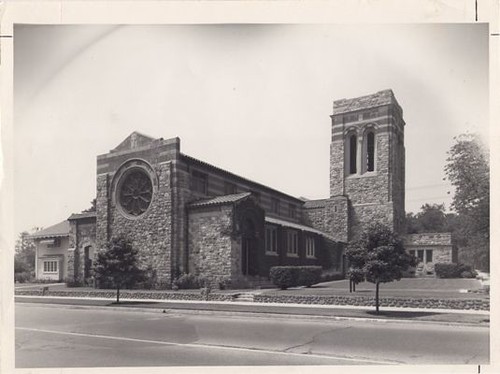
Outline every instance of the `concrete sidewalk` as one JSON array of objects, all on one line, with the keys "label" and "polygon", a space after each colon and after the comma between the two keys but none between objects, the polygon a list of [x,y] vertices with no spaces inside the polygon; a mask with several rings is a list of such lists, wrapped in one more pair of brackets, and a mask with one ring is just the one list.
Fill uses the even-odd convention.
[{"label": "concrete sidewalk", "polygon": [[213,301],[161,300],[154,300],[150,299],[144,300],[122,298],[120,304],[115,304],[114,299],[102,298],[61,297],[49,296],[16,296],[15,301],[21,303],[30,303],[84,307],[113,308],[166,312],[177,311],[200,313],[222,313],[241,314],[248,313],[268,316],[297,317],[310,317],[352,319],[369,319],[385,321],[396,321],[400,322],[423,321],[438,323],[472,324],[489,325],[489,311],[463,310],[429,309],[385,307],[380,307],[380,314],[375,314],[375,307],[369,307],[328,305],[261,303]]}]

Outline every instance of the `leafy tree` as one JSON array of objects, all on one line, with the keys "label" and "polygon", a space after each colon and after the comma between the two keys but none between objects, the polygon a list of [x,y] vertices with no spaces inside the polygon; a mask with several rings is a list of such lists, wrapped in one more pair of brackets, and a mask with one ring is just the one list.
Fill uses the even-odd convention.
[{"label": "leafy tree", "polygon": [[374,283],[376,287],[376,312],[379,313],[379,289],[380,283],[385,283],[400,280],[404,272],[411,266],[416,266],[418,260],[406,252],[401,239],[388,227],[379,223],[375,223],[367,228],[361,235],[360,239],[349,244],[346,252],[347,258],[351,267],[351,271],[358,279],[363,278],[370,282]]},{"label": "leafy tree", "polygon": [[427,232],[449,232],[448,221],[448,216],[445,212],[445,208],[444,204],[427,204],[422,205],[419,212],[415,214],[411,213],[406,214],[407,232],[408,234]]},{"label": "leafy tree", "polygon": [[82,213],[93,212],[97,211],[96,210],[96,198],[94,198],[91,202],[91,206],[88,208],[82,211]]},{"label": "leafy tree", "polygon": [[34,272],[35,268],[36,254],[36,247],[34,241],[29,236],[29,232],[23,231],[25,232],[20,233],[15,246],[15,273],[24,272]]},{"label": "leafy tree", "polygon": [[450,149],[445,170],[447,177],[455,189],[452,205],[452,209],[460,216],[460,236],[464,241],[462,249],[474,266],[489,271],[489,232],[490,224],[489,219],[490,187],[489,154],[477,134],[463,134],[455,138],[455,143]]},{"label": "leafy tree", "polygon": [[143,271],[138,267],[137,250],[133,248],[130,240],[120,237],[116,238],[112,238],[107,244],[105,249],[98,252],[94,268],[96,280],[100,287],[112,285],[117,291],[117,298],[116,303],[119,303],[120,289],[133,287],[135,283],[143,280]]}]

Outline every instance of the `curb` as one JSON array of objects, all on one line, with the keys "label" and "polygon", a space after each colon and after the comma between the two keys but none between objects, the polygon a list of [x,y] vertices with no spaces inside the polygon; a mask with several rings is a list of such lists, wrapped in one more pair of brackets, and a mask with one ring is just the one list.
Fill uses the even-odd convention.
[{"label": "curb", "polygon": [[[213,304],[218,305],[251,306],[259,308],[265,308],[266,306],[286,308],[305,308],[338,309],[367,310],[371,310],[373,306],[336,305],[324,304],[306,304],[294,303],[250,302],[224,301],[184,300],[154,299],[124,298],[120,298],[120,300],[130,302],[141,302],[173,304],[203,304],[208,305]],[[463,314],[490,315],[490,311],[483,310],[461,309],[449,309],[398,307],[382,306],[383,310],[387,311],[410,312],[424,312],[446,314]],[[81,297],[59,296],[51,296],[15,295],[16,298],[49,299],[72,300],[91,300],[102,301],[107,300],[111,301],[115,298],[99,297]]]}]

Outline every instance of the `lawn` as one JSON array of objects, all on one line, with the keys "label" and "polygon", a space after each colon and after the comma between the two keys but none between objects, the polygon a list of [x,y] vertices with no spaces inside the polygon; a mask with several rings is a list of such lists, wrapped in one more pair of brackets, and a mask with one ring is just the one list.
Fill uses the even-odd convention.
[{"label": "lawn", "polygon": [[[479,281],[475,279],[448,279],[426,278],[404,278],[399,281],[381,284],[380,289],[380,293],[381,297],[388,297],[392,296],[399,297],[432,298],[486,298],[490,296],[481,293],[463,292],[463,290],[477,290],[481,289],[481,285]],[[374,295],[375,289],[375,285],[368,282],[359,283],[356,287],[356,292],[349,293],[349,280],[339,280],[330,282],[321,283],[308,288],[293,288],[285,290],[273,289],[264,290],[262,293],[268,295],[283,295],[287,294],[300,295],[333,296],[337,295],[368,296]]]}]

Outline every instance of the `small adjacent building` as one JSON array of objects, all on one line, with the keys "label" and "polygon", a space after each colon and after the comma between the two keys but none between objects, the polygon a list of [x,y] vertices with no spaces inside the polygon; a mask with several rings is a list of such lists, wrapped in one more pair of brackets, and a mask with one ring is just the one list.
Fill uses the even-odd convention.
[{"label": "small adjacent building", "polygon": [[405,236],[405,248],[410,254],[418,258],[419,262],[415,268],[410,270],[410,274],[418,277],[429,276],[435,276],[434,264],[439,263],[456,263],[458,260],[458,253],[457,248],[453,245],[452,240],[451,233],[423,233],[419,234],[410,234]]},{"label": "small adjacent building", "polygon": [[[405,159],[403,111],[391,90],[384,90],[371,95],[334,101],[331,122],[330,169],[330,195],[324,199],[310,200],[295,197],[182,153],[180,138],[158,139],[134,132],[108,153],[97,156],[96,212],[74,214],[56,229],[48,228],[36,245],[56,245],[55,234],[60,236],[58,247],[39,247],[39,259],[49,271],[37,275],[86,283],[92,275],[92,262],[96,253],[114,236],[127,236],[139,251],[139,260],[158,288],[168,287],[176,277],[183,273],[200,274],[212,279],[225,278],[233,286],[266,279],[272,266],[283,265],[318,265],[332,273],[345,274],[344,250],[347,243],[357,238],[364,228],[372,222],[382,222],[400,234],[404,234]],[[408,247],[418,256],[424,252],[423,262],[427,261],[427,253],[435,259],[453,261],[453,257],[442,255],[444,238],[425,236],[408,238]]]},{"label": "small adjacent building", "polygon": [[67,255],[69,246],[69,221],[65,220],[54,225],[30,235],[30,238],[34,241],[36,248],[35,275],[36,279],[47,280],[61,281],[67,277],[68,259]]}]

